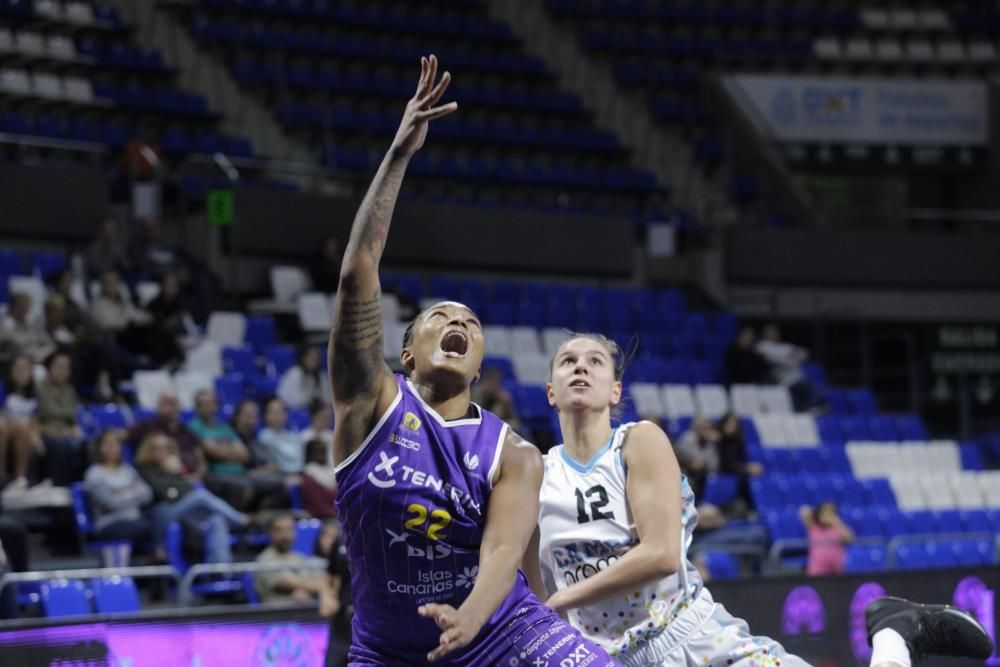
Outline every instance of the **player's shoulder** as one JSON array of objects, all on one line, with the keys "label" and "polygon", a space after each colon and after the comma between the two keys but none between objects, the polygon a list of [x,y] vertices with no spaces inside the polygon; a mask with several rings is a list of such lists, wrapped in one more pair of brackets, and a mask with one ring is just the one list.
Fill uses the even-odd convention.
[{"label": "player's shoulder", "polygon": [[621,442],[620,446],[624,456],[628,457],[630,453],[661,447],[665,445],[670,446],[670,441],[664,430],[657,424],[648,420],[641,420],[630,425]]},{"label": "player's shoulder", "polygon": [[512,429],[508,428],[505,435],[503,449],[500,456],[498,476],[512,473],[520,475],[525,474],[530,475],[541,474],[543,469],[543,461],[542,454],[534,444],[521,436]]}]

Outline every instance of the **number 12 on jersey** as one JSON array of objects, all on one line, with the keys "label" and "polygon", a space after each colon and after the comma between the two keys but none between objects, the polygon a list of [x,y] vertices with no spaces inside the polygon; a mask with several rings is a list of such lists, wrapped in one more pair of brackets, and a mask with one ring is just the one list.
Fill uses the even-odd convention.
[{"label": "number 12 on jersey", "polygon": [[[580,524],[601,519],[614,519],[614,513],[600,511],[610,502],[605,488],[601,485],[595,485],[583,492],[579,489],[575,489],[576,501],[578,514],[577,519]],[[589,505],[589,516],[588,513],[588,503]]]}]

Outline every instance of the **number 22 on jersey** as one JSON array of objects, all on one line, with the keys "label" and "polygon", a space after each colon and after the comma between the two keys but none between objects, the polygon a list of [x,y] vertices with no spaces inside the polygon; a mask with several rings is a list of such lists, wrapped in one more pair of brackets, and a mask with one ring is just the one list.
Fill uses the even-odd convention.
[{"label": "number 22 on jersey", "polygon": [[[443,509],[430,509],[418,503],[412,503],[407,508],[407,513],[413,516],[404,523],[405,529],[426,535],[427,538],[433,541],[437,541],[447,537],[441,533],[452,521],[450,513]],[[428,515],[431,520],[428,525]]]}]

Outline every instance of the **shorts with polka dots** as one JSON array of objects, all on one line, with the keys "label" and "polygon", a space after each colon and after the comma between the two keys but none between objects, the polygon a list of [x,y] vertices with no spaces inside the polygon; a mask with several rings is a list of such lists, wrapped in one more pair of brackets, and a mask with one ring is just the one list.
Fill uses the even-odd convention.
[{"label": "shorts with polka dots", "polygon": [[797,656],[787,653],[779,643],[767,637],[752,635],[746,622],[733,616],[721,605],[715,603],[706,588],[702,590],[698,598],[654,639],[630,651],[613,657],[625,667],[809,667],[809,663]]}]

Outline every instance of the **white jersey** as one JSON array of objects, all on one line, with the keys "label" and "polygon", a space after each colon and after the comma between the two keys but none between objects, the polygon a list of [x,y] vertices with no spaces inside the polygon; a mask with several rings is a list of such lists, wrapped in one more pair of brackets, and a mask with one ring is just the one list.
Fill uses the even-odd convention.
[{"label": "white jersey", "polygon": [[[552,448],[545,457],[545,471],[540,497],[540,561],[547,586],[562,589],[610,566],[639,542],[638,536],[626,492],[626,469],[622,455],[622,447],[633,422],[617,427],[606,445],[585,466],[572,459],[562,445]],[[611,654],[657,652],[648,643],[698,598],[702,588],[701,577],[685,557],[698,519],[693,494],[686,478],[682,477],[681,511],[682,531],[680,561],[683,565],[675,574],[637,589],[627,596],[568,612],[568,619],[577,630]]]}]

